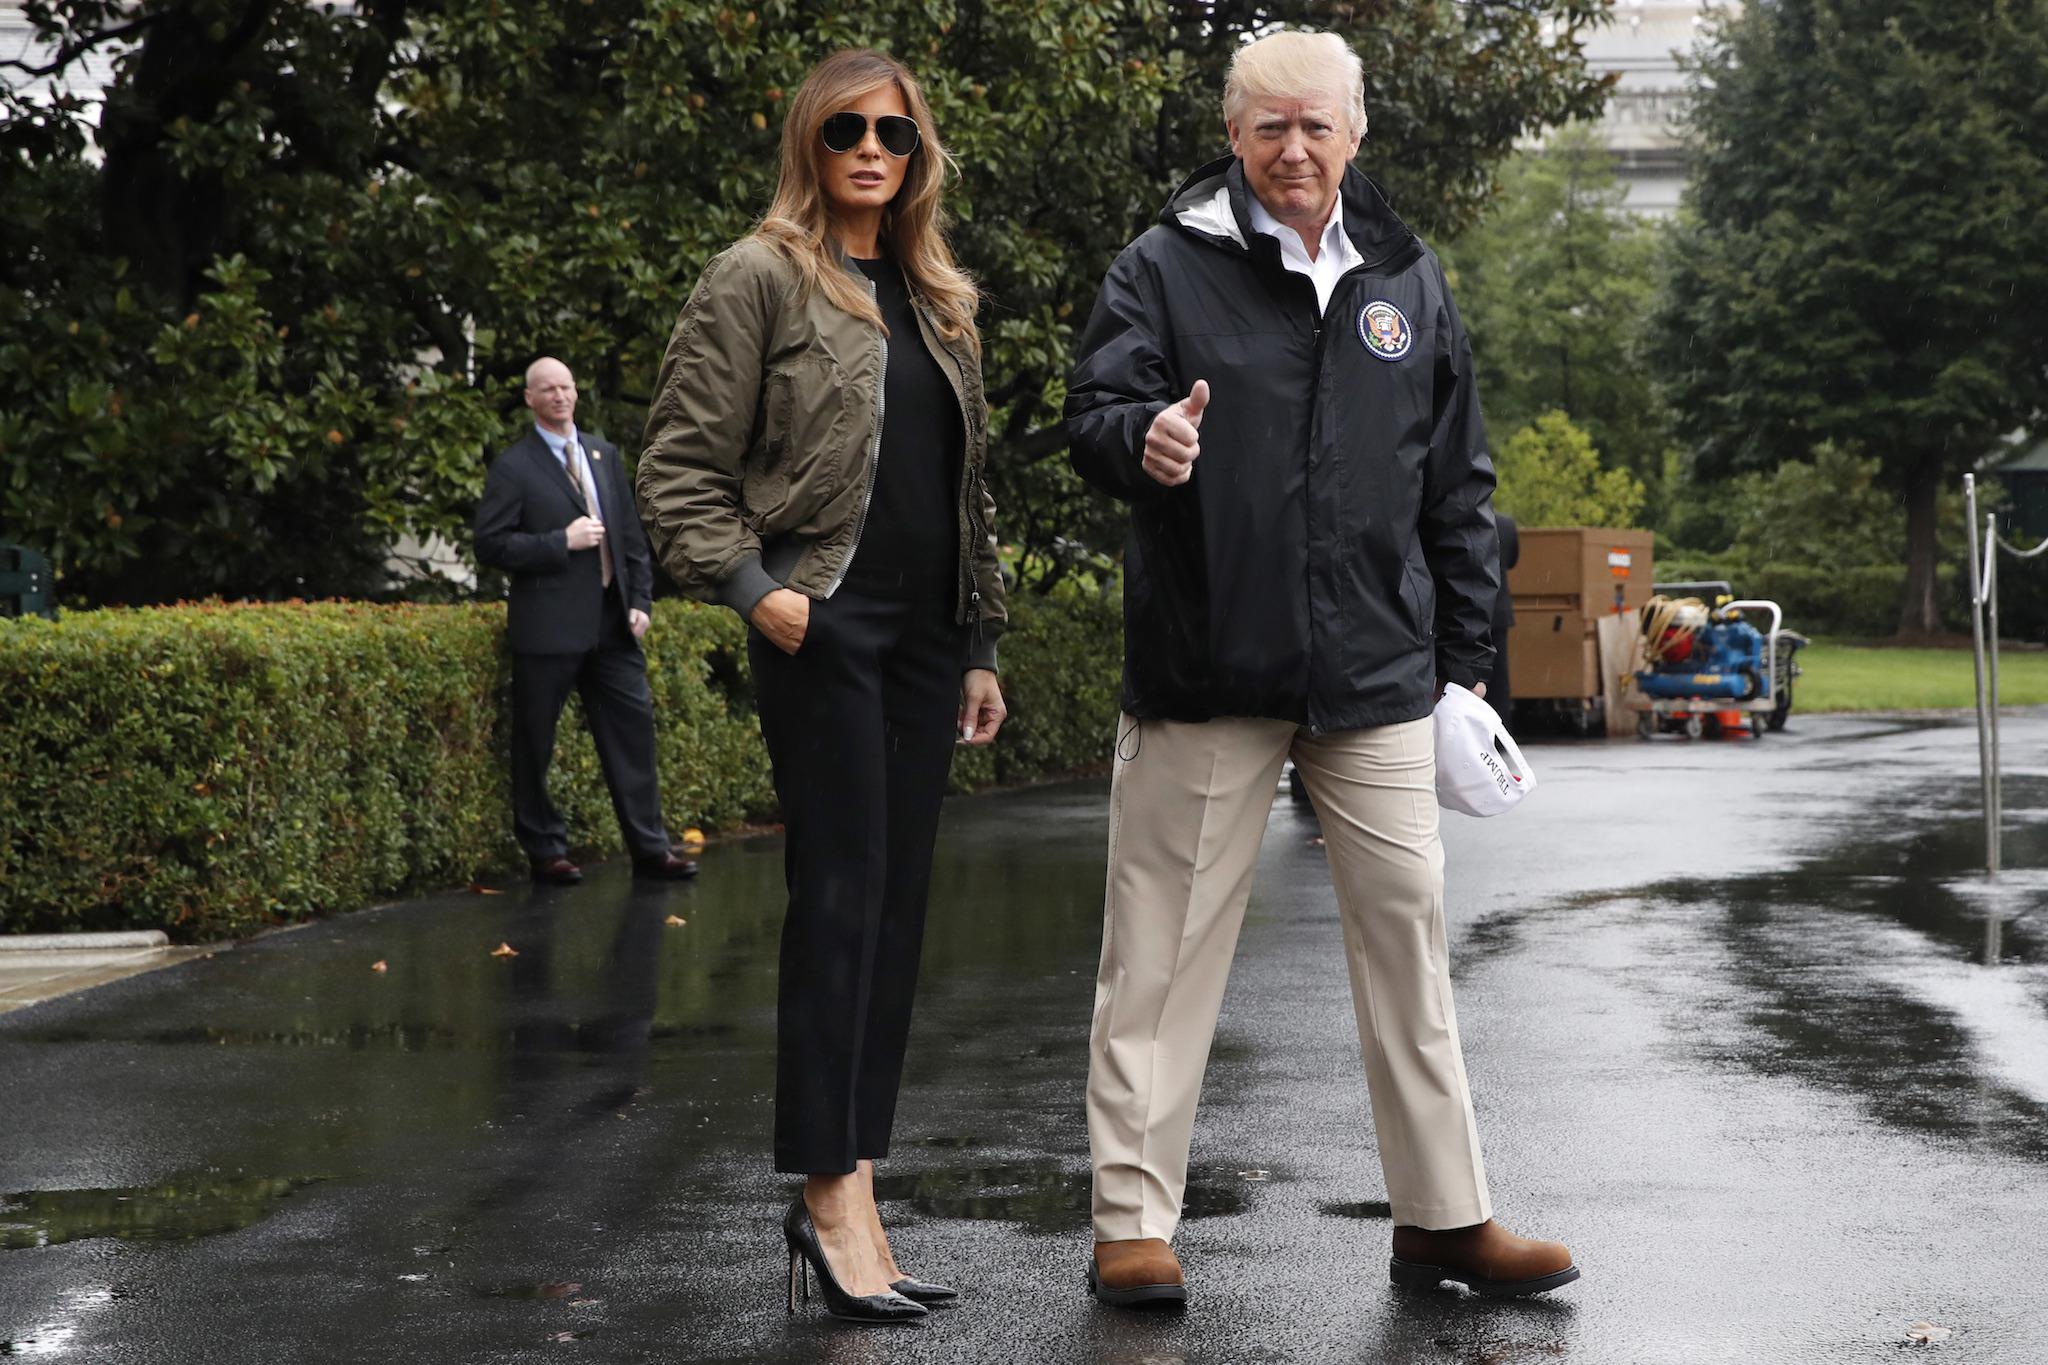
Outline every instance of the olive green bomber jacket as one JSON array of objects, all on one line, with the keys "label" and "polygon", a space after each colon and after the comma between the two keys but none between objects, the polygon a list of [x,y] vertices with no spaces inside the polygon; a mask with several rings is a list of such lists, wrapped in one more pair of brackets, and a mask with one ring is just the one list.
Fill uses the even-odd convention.
[{"label": "olive green bomber jacket", "polygon": [[[836,592],[857,547],[867,512],[881,431],[886,339],[878,327],[800,289],[797,268],[774,245],[750,236],[711,260],[679,317],[659,373],[639,461],[635,492],[655,555],[686,593],[748,615],[763,595],[781,585],[821,600]],[[960,551],[956,619],[971,630],[967,667],[995,668],[996,641],[1008,619],[993,530],[994,505],[985,484],[986,414],[978,356],[966,338],[946,341],[919,303],[919,330],[960,400],[965,447],[956,505]]]}]

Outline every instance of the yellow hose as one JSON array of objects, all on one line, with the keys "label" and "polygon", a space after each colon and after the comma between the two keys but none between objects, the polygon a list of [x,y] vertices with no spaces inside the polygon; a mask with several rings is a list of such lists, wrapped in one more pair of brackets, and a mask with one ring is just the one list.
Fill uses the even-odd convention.
[{"label": "yellow hose", "polygon": [[1700,612],[1700,621],[1705,619],[1705,603],[1699,598],[1673,599],[1660,595],[1649,598],[1643,609],[1641,632],[1638,639],[1638,657],[1643,666],[1651,668],[1682,658],[1689,653],[1698,629],[1698,624],[1677,624],[1678,618],[1690,609]]}]

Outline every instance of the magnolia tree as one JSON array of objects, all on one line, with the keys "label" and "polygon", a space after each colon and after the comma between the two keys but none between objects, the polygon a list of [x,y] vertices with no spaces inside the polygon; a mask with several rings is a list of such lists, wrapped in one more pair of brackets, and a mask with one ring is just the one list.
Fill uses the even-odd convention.
[{"label": "magnolia tree", "polygon": [[[1372,130],[1361,159],[1415,227],[1445,235],[1473,218],[1516,137],[1600,107],[1606,87],[1584,70],[1578,41],[1606,0],[1247,4],[1143,0],[874,0],[858,5],[797,0],[360,0],[345,8],[282,0],[28,0],[45,52],[0,65],[0,446],[0,525],[55,554],[71,600],[148,601],[205,593],[258,596],[376,591],[385,549],[402,535],[461,544],[488,457],[514,430],[522,368],[539,352],[567,359],[585,388],[578,420],[634,448],[661,348],[701,265],[766,207],[786,100],[812,61],[847,44],[884,46],[920,73],[961,172],[953,197],[959,253],[983,283],[995,490],[1025,578],[1043,586],[1116,550],[1120,517],[1067,471],[1058,419],[1071,344],[1104,268],[1189,169],[1224,149],[1217,105],[1224,63],[1243,36],[1294,22],[1343,32],[1365,56]],[[76,85],[84,60],[118,57],[103,103]]]}]

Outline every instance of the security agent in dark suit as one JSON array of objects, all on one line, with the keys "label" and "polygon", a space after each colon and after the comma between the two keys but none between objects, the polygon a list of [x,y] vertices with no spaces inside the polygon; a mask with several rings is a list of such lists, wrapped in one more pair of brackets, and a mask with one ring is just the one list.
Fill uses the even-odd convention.
[{"label": "security agent in dark suit", "polygon": [[660,814],[651,698],[640,639],[651,625],[652,562],[616,446],[574,427],[577,387],[566,364],[543,357],[527,369],[525,397],[536,424],[493,461],[475,519],[477,559],[511,574],[508,634],[513,657],[512,777],[515,831],[538,881],[567,885],[581,880],[581,871],[567,856],[566,825],[545,790],[559,716],[572,688],[579,693],[636,875],[672,879],[694,876],[697,864],[674,854]]}]

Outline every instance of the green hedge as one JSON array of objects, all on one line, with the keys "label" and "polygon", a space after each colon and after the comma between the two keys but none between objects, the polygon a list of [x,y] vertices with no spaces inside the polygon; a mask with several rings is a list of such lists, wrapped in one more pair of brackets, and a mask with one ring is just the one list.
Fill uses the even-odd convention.
[{"label": "green hedge", "polygon": [[[227,936],[518,865],[508,814],[505,729],[510,697],[501,608],[324,604],[190,606],[68,614],[62,621],[0,621],[0,932],[159,926],[187,939]],[[727,611],[664,601],[648,640],[665,814],[672,826],[724,827],[773,813],[770,773],[752,713],[742,625]],[[1003,655],[1012,719],[994,750],[962,754],[955,786],[1021,781],[1104,762],[1114,717],[1119,635],[1115,597],[1067,587],[1050,598],[1021,602]],[[572,701],[551,781],[578,848],[611,853],[620,841],[593,748]]]},{"label": "green hedge", "polygon": [[[1829,569],[1802,565],[1767,565],[1753,568],[1736,555],[1659,559],[1655,576],[1664,581],[1726,578],[1741,596],[1778,601],[1785,614],[1785,626],[1805,634],[1865,638],[1890,637],[1896,630],[1905,588],[1906,566],[1898,564]],[[1937,567],[1937,598],[1948,630],[1968,631],[1967,581],[1956,564],[1942,564]]]}]

